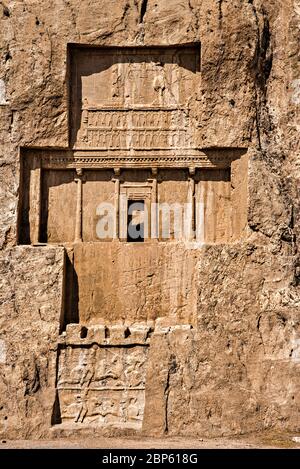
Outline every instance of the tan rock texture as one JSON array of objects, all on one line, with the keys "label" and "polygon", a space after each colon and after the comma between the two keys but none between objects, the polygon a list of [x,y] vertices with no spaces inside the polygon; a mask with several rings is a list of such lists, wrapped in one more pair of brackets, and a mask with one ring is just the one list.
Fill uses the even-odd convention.
[{"label": "tan rock texture", "polygon": [[[300,431],[300,299],[299,110],[300,102],[299,53],[300,1],[294,0],[5,0],[0,1],[0,433],[3,438],[19,439],[70,436],[142,434],[149,436],[175,435],[217,437],[264,430]],[[143,199],[146,207],[155,200],[164,203],[195,201],[203,210],[188,222],[197,231],[192,241],[188,232],[179,239],[166,240],[159,225],[156,239],[135,244],[123,241],[124,216],[117,225],[118,234],[102,242],[96,239],[96,196],[99,202],[108,201],[122,208],[122,195],[126,201]],[[104,119],[114,109],[122,122]],[[124,144],[120,138],[127,124]],[[176,133],[172,121],[180,122]],[[159,151],[154,146],[158,133]],[[119,149],[116,161],[111,154]],[[147,164],[144,152],[152,158]]]}]

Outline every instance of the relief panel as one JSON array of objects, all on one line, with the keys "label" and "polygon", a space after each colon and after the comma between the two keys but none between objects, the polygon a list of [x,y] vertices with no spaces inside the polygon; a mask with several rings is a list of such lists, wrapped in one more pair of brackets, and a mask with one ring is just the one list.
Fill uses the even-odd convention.
[{"label": "relief panel", "polygon": [[57,386],[61,423],[81,423],[102,426],[113,425],[126,428],[141,428],[144,409],[144,401],[146,366],[148,347],[140,345],[125,347],[106,347],[94,345],[85,347],[86,348],[69,346],[60,350],[59,355],[57,379]]},{"label": "relief panel", "polygon": [[[98,208],[102,204],[114,204],[114,191],[115,189],[113,180],[113,171],[105,170],[107,171],[93,171],[89,170],[84,172],[84,178],[82,200],[82,205],[83,209],[82,214],[82,239],[84,242],[99,241],[96,231],[98,221],[99,223],[100,216],[98,212]],[[112,239],[108,237],[107,240]]]},{"label": "relief panel", "polygon": [[188,114],[184,109],[140,109],[136,109],[118,110],[113,108],[106,110],[92,109],[86,104],[83,108],[81,125],[79,135],[78,147],[82,149],[87,148],[95,149],[104,151],[108,150],[113,151],[124,151],[132,149],[139,151],[145,150],[192,149],[196,148],[196,141],[193,137],[193,131]]},{"label": "relief panel", "polygon": [[72,53],[71,119],[72,133],[71,144],[77,148],[87,148],[105,151],[124,150],[187,149],[195,147],[193,127],[189,117],[189,101],[193,96],[199,84],[200,47],[196,45],[165,48],[112,48],[74,49]]},{"label": "relief panel", "polygon": [[72,242],[74,239],[76,211],[76,193],[75,172],[68,170],[47,170],[42,172],[42,191],[41,214],[41,218],[40,235],[39,240],[42,242],[54,243],[63,242]]}]

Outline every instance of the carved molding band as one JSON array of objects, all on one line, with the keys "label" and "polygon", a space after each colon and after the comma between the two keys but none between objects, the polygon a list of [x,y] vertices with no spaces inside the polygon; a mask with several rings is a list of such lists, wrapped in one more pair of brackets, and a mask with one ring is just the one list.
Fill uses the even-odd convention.
[{"label": "carved molding band", "polygon": [[83,156],[85,152],[74,154],[74,157],[70,156],[54,155],[43,155],[42,160],[42,167],[46,169],[70,169],[80,167],[88,169],[123,167],[138,167],[143,168],[158,167],[156,168],[174,167],[217,168],[225,168],[230,167],[230,163],[240,155],[240,152],[231,152],[230,154],[208,155],[199,151],[189,156],[185,155],[172,155],[168,154],[162,155],[149,155],[141,154],[141,156],[136,156],[124,155],[124,156],[108,154],[107,156],[100,156],[96,154]]}]

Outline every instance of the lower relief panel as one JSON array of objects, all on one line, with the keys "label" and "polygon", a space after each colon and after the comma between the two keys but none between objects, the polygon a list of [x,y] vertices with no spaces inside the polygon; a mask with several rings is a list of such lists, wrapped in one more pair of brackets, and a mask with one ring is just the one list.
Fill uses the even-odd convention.
[{"label": "lower relief panel", "polygon": [[148,346],[144,345],[123,346],[100,346],[95,344],[87,347],[69,346],[59,349],[57,383],[57,394],[56,413],[57,417],[55,423],[70,424],[78,426],[82,424],[90,426],[111,426],[123,428],[141,429],[144,411],[145,391],[146,363],[148,351]]}]

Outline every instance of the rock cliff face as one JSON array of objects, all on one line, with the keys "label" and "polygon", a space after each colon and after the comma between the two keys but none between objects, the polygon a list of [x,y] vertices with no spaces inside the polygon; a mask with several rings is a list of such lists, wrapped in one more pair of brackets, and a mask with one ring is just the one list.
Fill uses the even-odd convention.
[{"label": "rock cliff face", "polygon": [[[146,434],[229,435],[271,428],[300,431],[300,314],[300,261],[299,256],[300,216],[299,109],[300,103],[299,54],[300,2],[296,0],[146,0],[6,0],[0,2],[0,379],[0,435],[9,438],[40,438],[72,431],[109,433],[141,431]],[[130,317],[130,324],[124,317],[116,323],[106,316],[94,324],[96,337],[82,326],[66,297],[71,274],[66,269],[73,247],[60,245],[21,246],[19,232],[22,195],[20,168],[23,148],[69,148],[70,124],[69,92],[71,44],[90,46],[138,47],[155,46],[163,47],[196,44],[200,55],[200,77],[189,106],[190,115],[197,128],[197,147],[203,149],[247,150],[246,178],[232,178],[232,191],[240,191],[233,209],[246,205],[241,237],[233,242],[205,243],[186,253],[175,249],[155,284],[161,283],[170,293],[170,304],[174,307],[172,279],[182,275],[185,291],[193,291],[193,299],[187,299],[180,318],[166,312],[161,319],[155,315],[141,325]],[[57,400],[68,401],[68,369],[57,370],[70,344],[80,346],[90,354],[77,358],[84,368],[86,360],[110,363],[103,375],[112,380],[118,363],[125,359],[120,380],[126,392],[136,388],[139,396],[134,396],[125,411],[123,421],[136,419],[141,425],[123,425],[119,418],[106,421],[109,410],[99,412],[105,425],[96,426],[85,403],[86,392],[97,390],[101,379],[86,371],[78,380],[80,387],[77,422],[66,425]],[[126,347],[130,350],[136,345],[145,362],[133,366],[133,356],[108,358],[99,351],[106,347]],[[89,284],[86,264],[84,281]],[[77,356],[75,351],[70,360],[76,362]],[[153,304],[158,301],[153,292]]]}]

